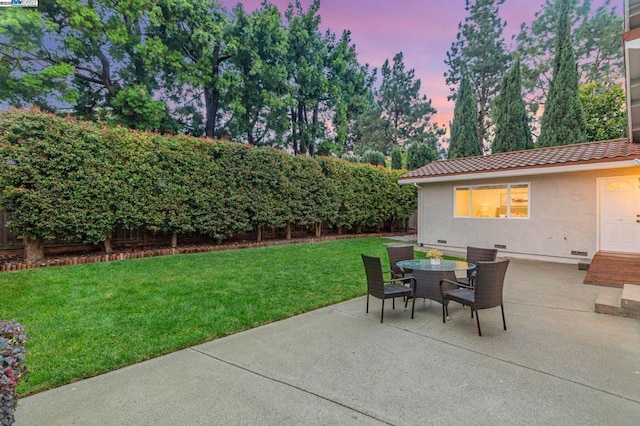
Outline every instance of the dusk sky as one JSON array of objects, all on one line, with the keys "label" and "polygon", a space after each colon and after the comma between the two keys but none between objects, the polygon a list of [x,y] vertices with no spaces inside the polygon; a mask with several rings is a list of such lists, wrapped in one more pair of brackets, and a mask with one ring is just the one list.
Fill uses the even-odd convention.
[{"label": "dusk sky", "polygon": [[[469,14],[465,10],[465,0],[321,0],[320,14],[322,21],[322,31],[328,29],[339,35],[346,29],[351,30],[360,63],[367,63],[379,69],[387,57],[391,60],[396,53],[402,51],[406,69],[414,68],[422,86],[422,93],[432,100],[432,104],[438,111],[433,120],[441,125],[448,125],[453,115],[453,102],[446,101],[449,90],[445,83],[444,72],[448,69],[444,63],[446,53],[455,39],[459,23]],[[507,25],[504,31],[507,47],[511,46],[511,36],[519,31],[520,23],[533,21],[535,12],[542,9],[545,0],[507,0],[500,8],[500,15]],[[230,11],[236,3],[243,3],[248,13],[259,7],[261,0],[220,0]],[[291,0],[270,0],[283,13]],[[621,16],[624,9],[624,0],[612,0],[612,4]],[[312,0],[300,0],[303,7],[307,9]],[[602,4],[603,0],[593,0],[594,8]]]}]

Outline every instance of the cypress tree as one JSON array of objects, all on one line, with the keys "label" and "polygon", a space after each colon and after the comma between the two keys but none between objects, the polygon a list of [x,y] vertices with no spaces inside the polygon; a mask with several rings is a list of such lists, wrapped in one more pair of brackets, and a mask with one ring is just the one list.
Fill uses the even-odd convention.
[{"label": "cypress tree", "polygon": [[479,145],[477,131],[477,120],[478,115],[476,101],[468,75],[463,74],[461,80],[455,103],[453,123],[451,125],[451,140],[448,153],[448,159],[455,158],[482,155]]},{"label": "cypress tree", "polygon": [[556,30],[555,53],[553,75],[541,122],[541,129],[538,143],[540,147],[571,144],[586,141],[586,125],[585,116],[580,102],[578,85],[579,77],[570,32],[570,24],[569,20],[571,3],[567,0],[559,0],[559,13]]},{"label": "cypress tree", "polygon": [[391,169],[394,170],[398,170],[403,168],[402,154],[402,150],[403,149],[398,146],[394,146],[394,147],[391,154]]},{"label": "cypress tree", "polygon": [[528,117],[522,93],[522,81],[520,67],[520,61],[518,58],[513,67],[503,78],[501,82],[499,95],[494,106],[494,113],[496,130],[492,148],[492,153],[522,150],[527,149],[533,149],[533,144],[532,137],[528,122]]}]

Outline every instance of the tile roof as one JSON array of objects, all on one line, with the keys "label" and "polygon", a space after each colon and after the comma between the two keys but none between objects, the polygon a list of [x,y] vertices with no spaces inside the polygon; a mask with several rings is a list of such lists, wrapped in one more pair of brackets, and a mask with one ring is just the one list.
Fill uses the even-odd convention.
[{"label": "tile roof", "polygon": [[443,177],[464,174],[470,174],[529,169],[620,161],[640,158],[640,144],[629,142],[628,138],[614,140],[584,143],[526,150],[501,153],[488,155],[436,161],[420,168],[404,174],[400,179],[410,179],[436,177]]}]

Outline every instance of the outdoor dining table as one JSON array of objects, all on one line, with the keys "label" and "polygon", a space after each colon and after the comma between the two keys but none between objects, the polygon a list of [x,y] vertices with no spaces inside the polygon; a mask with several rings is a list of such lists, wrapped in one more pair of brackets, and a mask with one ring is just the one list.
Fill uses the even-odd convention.
[{"label": "outdoor dining table", "polygon": [[397,263],[397,266],[404,270],[410,269],[411,270],[418,270],[438,272],[451,272],[472,270],[476,268],[475,264],[463,261],[449,260],[442,260],[436,264],[432,263],[430,259],[414,259],[412,260],[404,260]]},{"label": "outdoor dining table", "polygon": [[[475,264],[463,261],[449,260],[442,260],[438,263],[432,263],[430,259],[415,259],[399,261],[396,265],[408,274],[404,276],[410,276],[415,279],[415,285],[413,297],[433,300],[442,303],[442,292],[440,286],[440,280],[445,279],[456,281],[455,271],[465,271],[472,270],[476,268]],[[453,284],[445,283],[442,290],[447,290],[457,288]]]}]

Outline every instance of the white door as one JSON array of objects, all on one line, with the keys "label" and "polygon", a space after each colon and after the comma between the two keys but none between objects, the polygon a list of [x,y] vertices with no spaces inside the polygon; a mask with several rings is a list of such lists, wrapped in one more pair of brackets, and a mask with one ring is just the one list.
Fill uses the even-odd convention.
[{"label": "white door", "polygon": [[638,177],[620,177],[599,180],[600,206],[600,250],[607,251],[630,252],[640,252],[640,191],[639,187],[640,181]]}]

